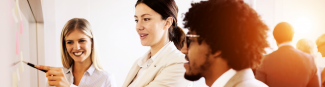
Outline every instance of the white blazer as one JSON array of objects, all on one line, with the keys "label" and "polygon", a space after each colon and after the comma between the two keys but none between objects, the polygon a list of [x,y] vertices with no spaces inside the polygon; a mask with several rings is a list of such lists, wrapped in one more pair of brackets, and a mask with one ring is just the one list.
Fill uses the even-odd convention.
[{"label": "white blazer", "polygon": [[[137,82],[136,87],[187,87],[192,85],[192,83],[184,78],[185,70],[183,66],[186,61],[185,59],[185,55],[178,50],[175,46],[173,42],[171,42],[165,45],[157,54],[154,54],[158,56],[154,59],[154,62],[150,65],[141,79]],[[124,82],[122,87],[128,87],[134,79],[138,72],[139,72],[140,68],[138,65],[138,61],[139,61],[148,54],[145,54],[145,55],[141,57],[135,61]],[[139,78],[141,77],[136,77]]]},{"label": "white blazer", "polygon": [[251,68],[246,68],[248,69],[245,69],[238,71],[237,72],[226,84],[224,87],[268,87],[267,85],[260,81],[256,79],[253,72]]}]

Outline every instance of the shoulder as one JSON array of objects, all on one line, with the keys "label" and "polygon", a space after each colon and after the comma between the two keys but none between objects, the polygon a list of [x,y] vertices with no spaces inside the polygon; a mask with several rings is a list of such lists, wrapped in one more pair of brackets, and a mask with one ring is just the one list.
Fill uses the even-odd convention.
[{"label": "shoulder", "polygon": [[106,80],[105,79],[105,84],[112,85],[109,87],[117,87],[113,85],[117,85],[115,83],[115,78],[114,74],[111,73],[103,70],[102,71],[96,70],[96,71],[100,72],[98,73],[100,77],[101,78],[105,78]]},{"label": "shoulder", "polygon": [[178,50],[172,50],[172,53],[171,51],[169,55],[165,55],[165,58],[164,59],[167,65],[176,64],[182,64],[186,62],[185,57],[185,55]]},{"label": "shoulder", "polygon": [[293,47],[285,46],[287,47],[281,47],[276,51],[274,51],[276,52],[269,54],[273,56],[269,56],[273,58],[279,58],[277,59],[281,58],[282,60],[282,58],[289,59],[297,59],[301,61],[307,61],[314,62],[313,59],[314,59],[312,55],[304,52],[300,50]]},{"label": "shoulder", "polygon": [[157,66],[160,66],[160,70],[166,72],[171,72],[180,71],[183,75],[185,71],[185,67],[184,69],[183,65],[186,61],[185,56],[185,55],[178,50],[176,49],[174,50],[170,50],[169,52],[162,55],[160,56],[163,57],[159,60],[156,60],[160,62],[157,62]]},{"label": "shoulder", "polygon": [[177,49],[175,45],[172,43],[170,43],[170,45],[166,47],[164,51],[166,52],[162,52],[163,56],[170,58],[169,59],[177,61],[177,60],[186,59],[184,58],[185,56],[181,51]]},{"label": "shoulder", "polygon": [[237,72],[228,82],[226,86],[239,87],[267,87],[267,85],[260,81],[255,78],[253,71],[249,68],[247,69],[246,69],[238,71]]},{"label": "shoulder", "polygon": [[109,80],[110,80],[114,79],[114,75],[112,73],[102,70],[103,71],[95,70],[99,72],[98,74],[100,74],[100,76],[105,77]]},{"label": "shoulder", "polygon": [[282,50],[284,49],[278,49],[274,51],[269,54],[265,55],[264,59],[269,59],[270,57],[279,56],[277,55],[284,53],[288,53],[285,51]]},{"label": "shoulder", "polygon": [[265,56],[266,57],[262,60],[268,61],[266,60],[282,59],[284,58],[287,59],[292,57],[293,58],[299,57],[300,58],[313,58],[310,54],[303,52],[291,46],[282,46],[284,47],[279,47],[278,50],[275,51]]},{"label": "shoulder", "polygon": [[269,87],[267,85],[260,81],[255,79],[249,79],[251,80],[246,80],[237,84],[236,87]]}]

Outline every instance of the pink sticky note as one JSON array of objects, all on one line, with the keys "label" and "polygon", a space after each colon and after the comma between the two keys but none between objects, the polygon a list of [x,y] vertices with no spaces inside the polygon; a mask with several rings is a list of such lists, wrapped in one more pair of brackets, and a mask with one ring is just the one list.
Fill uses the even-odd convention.
[{"label": "pink sticky note", "polygon": [[19,34],[16,30],[16,55],[19,55],[20,54],[19,41]]},{"label": "pink sticky note", "polygon": [[22,15],[20,14],[21,19],[20,22],[20,34],[23,34],[23,24]]}]

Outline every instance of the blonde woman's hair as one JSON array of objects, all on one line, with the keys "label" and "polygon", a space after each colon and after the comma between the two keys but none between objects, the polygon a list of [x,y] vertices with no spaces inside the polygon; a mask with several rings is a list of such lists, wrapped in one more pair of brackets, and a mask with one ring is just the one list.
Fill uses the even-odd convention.
[{"label": "blonde woman's hair", "polygon": [[63,28],[61,34],[61,57],[62,63],[65,69],[66,68],[70,68],[74,61],[67,51],[65,41],[66,36],[70,34],[72,31],[77,30],[77,29],[81,31],[85,34],[91,39],[92,45],[92,50],[90,55],[91,61],[94,66],[97,70],[103,70],[102,65],[100,63],[98,53],[96,47],[96,41],[92,32],[92,30],[90,24],[86,19],[80,18],[73,18],[68,21]]},{"label": "blonde woman's hair", "polygon": [[315,43],[312,41],[308,39],[304,39],[306,38],[302,39],[301,39],[297,42],[296,47],[298,49],[306,53],[313,54],[314,54],[315,50]]},{"label": "blonde woman's hair", "polygon": [[317,46],[321,45],[325,43],[325,33],[323,34],[317,38],[316,42]]}]

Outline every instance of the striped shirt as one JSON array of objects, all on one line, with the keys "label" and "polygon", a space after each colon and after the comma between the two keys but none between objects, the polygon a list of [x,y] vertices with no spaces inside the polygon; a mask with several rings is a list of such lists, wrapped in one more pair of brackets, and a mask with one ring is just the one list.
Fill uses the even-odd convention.
[{"label": "striped shirt", "polygon": [[115,79],[113,75],[114,74],[109,73],[105,71],[100,71],[96,69],[95,68],[92,64],[89,68],[84,74],[81,80],[80,81],[79,85],[77,86],[73,84],[72,84],[74,81],[74,77],[72,72],[72,68],[71,67],[67,69],[68,68],[64,68],[63,70],[67,79],[71,84],[70,87],[117,87],[116,84]]}]

